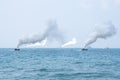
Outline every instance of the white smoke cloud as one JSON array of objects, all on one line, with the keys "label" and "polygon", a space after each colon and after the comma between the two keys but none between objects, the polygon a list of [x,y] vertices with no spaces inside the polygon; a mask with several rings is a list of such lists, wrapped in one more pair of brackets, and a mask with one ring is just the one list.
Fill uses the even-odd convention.
[{"label": "white smoke cloud", "polygon": [[48,25],[48,27],[46,31],[42,34],[32,35],[34,36],[29,36],[19,39],[17,47],[18,48],[23,45],[30,44],[35,44],[35,42],[38,46],[38,43],[42,43],[40,42],[46,39],[46,38],[51,41],[51,40],[56,39],[60,42],[63,43],[64,41],[64,40],[63,36],[58,28],[56,21],[51,20]]},{"label": "white smoke cloud", "polygon": [[110,22],[106,22],[108,23],[105,23],[101,25],[96,25],[95,31],[91,33],[89,38],[87,40],[84,45],[84,49],[85,48],[91,44],[97,41],[97,39],[101,38],[104,39],[105,39],[112,36],[116,34],[116,29],[114,25]]},{"label": "white smoke cloud", "polygon": [[40,42],[36,42],[35,44],[29,44],[25,46],[27,47],[42,47],[46,45],[47,43],[47,39],[44,40]]},{"label": "white smoke cloud", "polygon": [[76,38],[74,38],[70,41],[69,41],[61,46],[61,47],[72,46],[70,45],[75,45],[77,42]]}]

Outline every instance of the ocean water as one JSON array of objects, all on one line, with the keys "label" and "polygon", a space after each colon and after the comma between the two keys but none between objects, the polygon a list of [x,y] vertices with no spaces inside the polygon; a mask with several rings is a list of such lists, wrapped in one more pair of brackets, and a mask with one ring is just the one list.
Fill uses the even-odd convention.
[{"label": "ocean water", "polygon": [[1,48],[0,51],[0,80],[120,80],[120,49],[91,49],[87,51],[81,51],[81,49],[77,48],[70,49],[70,48],[61,49],[59,48],[46,48],[40,49],[42,48],[30,49],[22,49],[19,51],[14,51],[14,49]]}]

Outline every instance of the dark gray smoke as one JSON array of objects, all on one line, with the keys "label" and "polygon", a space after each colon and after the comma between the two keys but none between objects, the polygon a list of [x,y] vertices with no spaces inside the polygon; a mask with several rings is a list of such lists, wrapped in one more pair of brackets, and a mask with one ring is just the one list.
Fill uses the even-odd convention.
[{"label": "dark gray smoke", "polygon": [[104,39],[105,39],[112,36],[116,34],[116,29],[114,25],[110,22],[105,23],[100,25],[97,25],[95,31],[91,33],[90,37],[88,38],[84,45],[84,49],[85,48],[91,44],[97,41],[97,39],[101,38]]},{"label": "dark gray smoke", "polygon": [[31,36],[28,36],[24,38],[19,39],[17,47],[18,48],[23,45],[28,44],[32,44],[43,41],[44,40],[47,38],[49,40],[56,39],[62,43],[64,42],[64,40],[63,36],[58,28],[57,23],[56,21],[51,20],[48,25],[48,27],[46,31],[41,35],[41,34],[34,35],[30,37]]}]

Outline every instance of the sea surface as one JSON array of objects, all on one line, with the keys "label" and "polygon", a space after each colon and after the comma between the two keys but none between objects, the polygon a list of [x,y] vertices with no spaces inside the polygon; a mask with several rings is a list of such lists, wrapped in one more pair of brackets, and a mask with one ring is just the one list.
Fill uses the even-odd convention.
[{"label": "sea surface", "polygon": [[27,49],[23,48],[19,51],[14,51],[14,49],[10,48],[1,48],[0,51],[0,80],[120,80],[120,49],[90,49],[87,51],[81,51],[81,49],[77,48],[35,48]]}]

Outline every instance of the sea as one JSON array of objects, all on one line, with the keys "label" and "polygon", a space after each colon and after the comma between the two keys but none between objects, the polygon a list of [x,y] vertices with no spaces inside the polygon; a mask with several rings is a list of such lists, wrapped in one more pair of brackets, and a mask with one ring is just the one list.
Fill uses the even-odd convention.
[{"label": "sea", "polygon": [[12,48],[1,48],[0,51],[0,80],[120,80],[120,49],[114,48],[115,49],[110,48],[102,49],[90,49],[87,51],[81,51],[81,49],[79,48],[21,48],[21,50],[19,51],[14,51],[14,49]]}]

